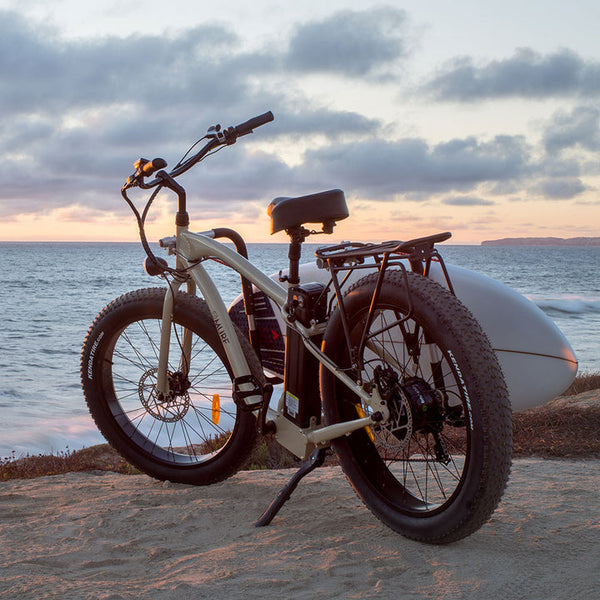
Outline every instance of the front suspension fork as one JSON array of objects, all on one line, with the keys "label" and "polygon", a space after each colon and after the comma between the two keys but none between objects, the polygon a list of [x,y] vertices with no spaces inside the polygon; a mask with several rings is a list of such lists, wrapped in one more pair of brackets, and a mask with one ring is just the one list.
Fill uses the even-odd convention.
[{"label": "front suspension fork", "polygon": [[[168,397],[170,393],[169,384],[169,356],[174,310],[175,298],[183,282],[173,281],[168,284],[163,305],[161,332],[157,380],[157,388],[158,396],[164,398]],[[183,339],[179,340],[181,353],[179,359],[178,370],[187,377],[189,371],[191,358],[192,336],[192,332],[188,329],[183,329]],[[187,292],[194,295],[196,290],[196,286],[193,280],[188,280],[187,285]]]}]

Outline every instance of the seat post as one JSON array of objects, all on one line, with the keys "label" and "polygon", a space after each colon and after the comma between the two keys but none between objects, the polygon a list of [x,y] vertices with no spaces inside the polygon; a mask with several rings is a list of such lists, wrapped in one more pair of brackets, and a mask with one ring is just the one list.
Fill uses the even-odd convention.
[{"label": "seat post", "polygon": [[289,262],[289,269],[287,279],[288,283],[292,285],[296,285],[300,282],[299,275],[299,264],[301,256],[301,246],[310,232],[301,226],[297,226],[286,230],[286,231],[290,237],[290,242],[288,254]]}]

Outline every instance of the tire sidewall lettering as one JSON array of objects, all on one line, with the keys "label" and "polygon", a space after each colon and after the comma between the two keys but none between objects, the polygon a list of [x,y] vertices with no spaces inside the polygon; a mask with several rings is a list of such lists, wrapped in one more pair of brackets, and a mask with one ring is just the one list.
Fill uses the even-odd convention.
[{"label": "tire sidewall lettering", "polygon": [[104,331],[101,331],[97,338],[94,341],[91,347],[86,370],[88,380],[94,380],[94,359],[99,345],[101,341],[104,336]]}]

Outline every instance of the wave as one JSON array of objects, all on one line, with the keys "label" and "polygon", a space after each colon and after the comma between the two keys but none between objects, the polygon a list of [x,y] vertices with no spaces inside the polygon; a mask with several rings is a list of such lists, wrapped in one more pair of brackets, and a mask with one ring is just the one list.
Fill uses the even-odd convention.
[{"label": "wave", "polygon": [[571,315],[577,315],[593,313],[600,313],[600,298],[596,297],[584,297],[572,295],[566,295],[561,297],[553,298],[530,296],[527,297],[534,302],[539,308],[548,313],[561,313]]}]

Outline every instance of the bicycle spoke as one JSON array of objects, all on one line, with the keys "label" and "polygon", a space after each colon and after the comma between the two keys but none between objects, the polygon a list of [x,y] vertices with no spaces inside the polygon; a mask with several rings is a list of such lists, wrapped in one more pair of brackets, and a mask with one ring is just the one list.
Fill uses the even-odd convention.
[{"label": "bicycle spoke", "polygon": [[[160,319],[137,320],[121,332],[113,350],[110,362],[111,375],[115,398],[112,410],[115,418],[123,419],[130,424],[131,434],[144,450],[158,456],[164,452],[171,461],[188,460],[191,464],[204,461],[227,442],[228,436],[235,426],[237,411],[231,396],[231,378],[219,357],[203,339],[194,334],[191,340],[190,365],[183,365],[186,372],[182,377],[187,377],[186,391],[160,400],[156,391],[160,333],[162,323]],[[186,335],[192,334],[183,327],[174,323],[169,356],[168,377],[177,372],[183,353],[183,341]],[[220,398],[219,416],[222,422],[216,423],[213,414],[213,405],[215,394]]]},{"label": "bicycle spoke", "polygon": [[[392,430],[385,424],[373,429],[376,448],[388,470],[393,474],[400,465],[399,482],[407,494],[423,503],[423,507],[431,507],[446,502],[460,483],[465,460],[467,431],[464,427],[454,427],[444,422],[440,425],[432,422],[430,433],[423,420],[413,414],[413,420],[417,418],[417,429],[424,428],[423,434],[416,430],[411,433],[408,423],[404,429]],[[459,378],[452,364],[439,348],[426,339],[425,331],[420,324],[411,319],[405,321],[401,312],[390,310],[380,310],[372,320],[371,329],[376,335],[367,335],[367,345],[365,349],[363,379],[373,381],[376,368],[392,369],[396,372],[400,386],[408,377],[422,381],[423,390],[438,390],[444,399],[445,407],[462,407],[464,413],[464,396]],[[398,406],[397,411],[406,410],[414,412],[417,406],[411,406],[410,392],[403,392],[402,401],[407,404]],[[370,408],[364,407],[365,413],[369,413]]]}]

